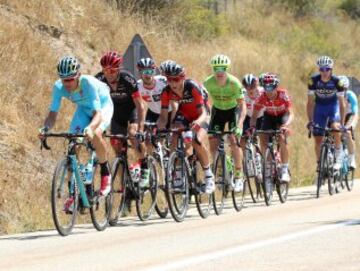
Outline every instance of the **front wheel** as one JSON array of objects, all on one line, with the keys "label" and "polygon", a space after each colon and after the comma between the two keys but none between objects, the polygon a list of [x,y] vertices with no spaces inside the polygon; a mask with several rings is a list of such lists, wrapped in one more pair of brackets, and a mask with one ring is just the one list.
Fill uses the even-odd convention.
[{"label": "front wheel", "polygon": [[205,177],[201,165],[199,161],[196,161],[193,165],[193,187],[195,187],[195,189],[193,189],[193,194],[195,194],[195,198],[196,206],[200,216],[204,219],[208,217],[210,213],[210,209],[212,201],[212,194],[207,194],[202,188],[204,187],[205,183],[204,184]]},{"label": "front wheel", "polygon": [[78,197],[75,176],[71,168],[70,163],[66,157],[58,163],[53,176],[52,183],[51,199],[52,215],[55,226],[60,235],[65,236],[69,234],[72,230],[75,224],[77,214],[78,204]]},{"label": "front wheel", "polygon": [[166,168],[161,168],[161,163],[159,159],[161,158],[157,159],[156,168],[159,177],[158,180],[158,189],[157,193],[155,209],[160,218],[164,218],[163,219],[167,217],[169,211],[168,204],[166,197],[166,179],[165,181],[166,175]]},{"label": "front wheel", "polygon": [[355,170],[354,169],[350,169],[345,176],[345,183],[348,190],[349,191],[351,191],[353,189],[354,183],[354,174]]},{"label": "front wheel", "polygon": [[270,206],[272,201],[273,196],[274,184],[274,180],[276,172],[275,162],[275,158],[272,154],[269,148],[267,148],[265,154],[263,162],[263,168],[262,166],[263,172],[263,179],[262,186],[264,193],[264,199],[267,206]]},{"label": "front wheel", "polygon": [[226,177],[225,156],[226,155],[222,155],[218,154],[216,157],[213,170],[214,174],[215,190],[213,193],[212,198],[214,210],[216,214],[216,215],[220,215],[223,211],[224,206],[224,202],[226,195],[226,181],[227,183]]}]

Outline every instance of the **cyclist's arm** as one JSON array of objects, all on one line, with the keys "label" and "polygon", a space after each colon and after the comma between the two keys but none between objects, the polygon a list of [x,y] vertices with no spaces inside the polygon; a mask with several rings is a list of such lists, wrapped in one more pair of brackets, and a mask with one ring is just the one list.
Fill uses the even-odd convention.
[{"label": "cyclist's arm", "polygon": [[[158,119],[157,124],[159,129],[164,129],[166,126],[168,119],[168,112],[170,101],[169,95],[167,91],[163,91],[161,95],[161,108],[160,115]],[[174,107],[173,110],[175,109]]]},{"label": "cyclist's arm", "polygon": [[55,124],[57,117],[59,109],[60,109],[62,97],[61,90],[57,82],[56,82],[53,87],[52,94],[52,100],[49,108],[49,112],[44,122],[44,127],[46,127],[49,129],[53,128],[53,127]]},{"label": "cyclist's arm", "polygon": [[56,121],[58,113],[59,112],[50,111],[44,122],[44,126],[48,128],[49,129],[51,129],[54,125]]},{"label": "cyclist's arm", "polygon": [[144,107],[144,102],[140,95],[135,97],[133,95],[133,100],[135,104],[137,112],[138,120],[138,131],[142,131],[141,132],[144,130],[144,126],[146,114],[145,105]]},{"label": "cyclist's arm", "polygon": [[283,127],[288,127],[292,122],[294,118],[294,113],[292,107],[291,107],[287,110],[289,110],[288,113],[289,111],[289,116],[287,120],[282,126]]},{"label": "cyclist's arm", "polygon": [[206,121],[208,115],[204,105],[201,105],[201,106],[197,108],[198,115],[199,114],[200,114],[198,118],[193,122],[196,123],[200,125],[205,121]]},{"label": "cyclist's arm", "polygon": [[315,99],[314,95],[309,94],[308,96],[307,105],[307,113],[308,121],[311,122],[313,121],[314,110],[315,104]]},{"label": "cyclist's arm", "polygon": [[247,110],[245,99],[237,99],[238,106],[240,111],[239,121],[238,123],[238,127],[242,127],[246,116]]}]

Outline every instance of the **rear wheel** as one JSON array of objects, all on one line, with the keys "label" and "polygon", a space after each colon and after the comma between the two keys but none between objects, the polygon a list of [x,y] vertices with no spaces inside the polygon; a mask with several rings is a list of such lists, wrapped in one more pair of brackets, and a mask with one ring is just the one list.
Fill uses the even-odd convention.
[{"label": "rear wheel", "polygon": [[[246,182],[244,179],[243,190],[238,192],[236,192],[233,188],[232,193],[233,204],[235,209],[238,212],[242,210],[244,203],[245,196],[246,190]],[[234,181],[234,168],[232,168],[231,173],[230,171],[228,175],[229,175],[231,179],[231,183],[235,182]],[[244,163],[243,168],[245,168],[245,164]]]},{"label": "rear wheel", "polygon": [[[60,235],[65,236],[69,234],[72,230],[75,224],[77,214],[78,204],[78,196],[76,182],[75,178],[75,174],[73,173],[67,158],[65,158],[58,163],[53,176],[52,185],[51,199],[52,215],[55,226]],[[69,198],[72,198],[73,203],[68,206],[65,212],[65,203],[69,203]]]},{"label": "rear wheel", "polygon": [[318,198],[320,197],[321,187],[325,181],[326,175],[326,164],[325,162],[327,158],[327,149],[325,145],[322,145],[321,148],[320,155],[320,159],[318,167],[318,173],[317,184],[316,197]]},{"label": "rear wheel", "polygon": [[166,168],[162,169],[161,166],[159,159],[157,159],[156,168],[159,177],[158,180],[158,187],[156,201],[155,209],[160,218],[166,218],[168,214],[169,210],[167,201],[166,196],[165,188],[166,184],[166,179],[165,181],[166,175]]},{"label": "rear wheel", "polygon": [[353,189],[354,183],[354,175],[355,171],[354,169],[350,169],[345,176],[345,183],[348,190],[349,191],[351,191]]},{"label": "rear wheel", "polygon": [[193,163],[193,180],[195,187],[195,191],[193,191],[195,195],[195,198],[196,206],[200,216],[203,218],[207,218],[209,216],[212,200],[212,194],[208,194],[202,189],[205,185],[205,176],[200,163],[198,160]]},{"label": "rear wheel", "polygon": [[224,202],[226,194],[226,179],[225,156],[223,155],[218,154],[216,157],[213,170],[214,172],[215,190],[213,193],[212,197],[214,210],[216,214],[216,215],[220,215],[223,211],[224,206]]},{"label": "rear wheel", "polygon": [[112,199],[110,215],[109,219],[109,223],[112,227],[116,225],[120,215],[122,214],[125,205],[126,193],[127,192],[126,185],[127,176],[126,169],[126,163],[123,158],[117,157],[113,163],[112,168]]},{"label": "rear wheel", "polygon": [[155,158],[151,156],[148,156],[147,160],[149,172],[149,187],[143,188],[138,185],[138,194],[139,196],[136,201],[136,208],[138,216],[140,220],[145,221],[149,219],[154,209],[156,203],[157,189],[158,185],[157,183],[158,177],[158,173],[156,167],[157,162]]},{"label": "rear wheel", "polygon": [[[166,183],[166,194],[171,214],[175,221],[179,222],[183,221],[186,215],[187,211],[189,207],[189,179],[188,172],[185,165],[184,161],[179,156],[177,152],[173,152],[170,156],[169,161],[167,172]],[[175,188],[175,181],[177,177],[181,179],[183,183],[183,187],[180,188],[178,187]],[[183,168],[184,172],[178,172],[179,176],[177,176],[176,168]]]},{"label": "rear wheel", "polygon": [[92,184],[87,187],[87,191],[89,187],[91,190],[86,192],[91,205],[90,212],[92,222],[95,228],[99,231],[103,231],[107,227],[109,220],[111,212],[112,196],[112,190],[106,197],[100,196],[101,177],[100,171],[96,169],[100,166],[96,162],[93,168],[93,179]]}]

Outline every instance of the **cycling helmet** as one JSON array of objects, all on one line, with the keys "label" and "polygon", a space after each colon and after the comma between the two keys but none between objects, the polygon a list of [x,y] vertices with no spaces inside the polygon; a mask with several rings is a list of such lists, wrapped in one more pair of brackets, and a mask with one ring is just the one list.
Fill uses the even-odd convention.
[{"label": "cycling helmet", "polygon": [[255,75],[251,74],[247,74],[243,77],[242,84],[245,87],[254,86],[258,81],[258,80]]},{"label": "cycling helmet", "polygon": [[259,76],[259,80],[258,78],[260,86],[263,86],[263,82],[264,76],[267,74],[265,73],[261,73]]},{"label": "cycling helmet", "polygon": [[342,76],[338,76],[339,80],[341,81],[344,88],[348,89],[350,85],[350,81],[348,77],[344,75],[340,75]]},{"label": "cycling helmet", "polygon": [[123,58],[118,52],[114,51],[108,51],[110,52],[107,52],[101,57],[100,62],[101,66],[104,68],[119,68],[123,61]]},{"label": "cycling helmet", "polygon": [[185,69],[180,65],[175,62],[170,62],[172,63],[168,63],[165,68],[164,71],[165,76],[185,76]]},{"label": "cycling helmet", "polygon": [[334,63],[333,59],[332,59],[328,56],[320,56],[317,61],[317,66],[320,68],[324,67],[327,68],[331,68],[332,70]]},{"label": "cycling helmet", "polygon": [[267,91],[273,91],[280,83],[280,81],[276,74],[268,73],[264,75],[263,82],[263,86],[266,92]]},{"label": "cycling helmet", "polygon": [[137,68],[140,69],[154,69],[155,67],[155,63],[153,59],[149,58],[141,58],[137,63]]},{"label": "cycling helmet", "polygon": [[228,56],[220,54],[216,55],[210,60],[210,62],[211,67],[218,67],[220,66],[229,68],[228,67],[230,66],[231,62],[230,58]]},{"label": "cycling helmet", "polygon": [[57,68],[58,74],[60,78],[64,78],[76,76],[79,71],[80,67],[80,63],[79,62],[75,57],[69,56],[64,56],[58,63]]},{"label": "cycling helmet", "polygon": [[165,73],[166,66],[170,64],[175,63],[175,61],[171,60],[167,60],[163,61],[160,65],[160,67],[159,67],[161,72],[164,73]]}]

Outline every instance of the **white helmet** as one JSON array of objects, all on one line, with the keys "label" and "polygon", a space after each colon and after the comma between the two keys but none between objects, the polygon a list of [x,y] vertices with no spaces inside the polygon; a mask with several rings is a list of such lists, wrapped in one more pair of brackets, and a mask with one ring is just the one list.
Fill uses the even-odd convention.
[{"label": "white helmet", "polygon": [[252,74],[246,74],[243,78],[242,83],[244,87],[247,87],[253,85],[258,82],[258,80],[256,76]]},{"label": "white helmet", "polygon": [[332,70],[334,63],[333,59],[332,59],[328,56],[320,56],[317,61],[317,65],[319,68],[324,67],[331,68]]},{"label": "white helmet", "polygon": [[341,81],[344,88],[349,89],[350,83],[350,81],[348,77],[344,75],[340,75],[339,77],[338,75],[339,80]]}]

